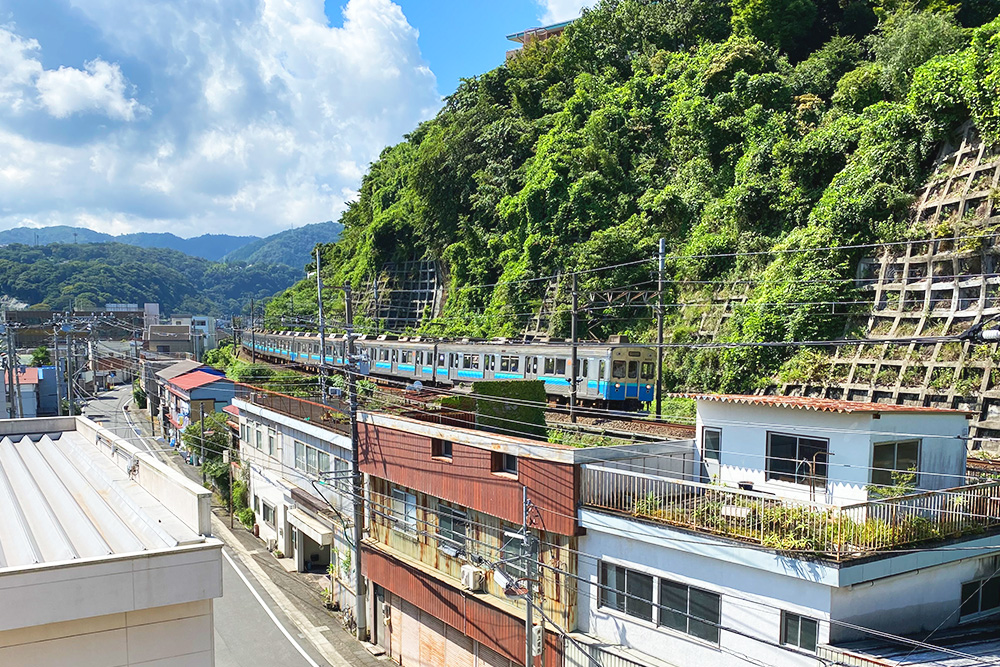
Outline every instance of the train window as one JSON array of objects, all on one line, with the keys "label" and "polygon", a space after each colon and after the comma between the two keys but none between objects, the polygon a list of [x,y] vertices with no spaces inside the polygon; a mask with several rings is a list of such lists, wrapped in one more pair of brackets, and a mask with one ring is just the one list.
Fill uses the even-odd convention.
[{"label": "train window", "polygon": [[400,352],[400,362],[408,364],[413,362],[413,351],[404,350]]},{"label": "train window", "polygon": [[628,378],[638,378],[638,361],[628,361]]},{"label": "train window", "polygon": [[462,368],[467,369],[479,369],[480,365],[480,358],[478,354],[462,354]]},{"label": "train window", "polygon": [[398,358],[398,354],[397,350],[393,349],[391,352],[391,362],[396,363]]},{"label": "train window", "polygon": [[612,366],[612,376],[615,378],[626,378],[626,362],[622,360],[614,360]]},{"label": "train window", "polygon": [[641,366],[641,377],[646,380],[653,379],[655,375],[655,368],[653,362],[643,362]]},{"label": "train window", "polygon": [[489,364],[489,370],[494,371],[496,368],[496,355],[490,355],[488,356]]},{"label": "train window", "polygon": [[533,357],[532,360],[532,370],[531,372],[537,375],[538,369],[538,357]]},{"label": "train window", "polygon": [[503,355],[500,362],[500,371],[518,372],[519,368],[519,356]]},{"label": "train window", "polygon": [[544,373],[550,375],[555,373],[555,359],[547,357],[544,361]]},{"label": "train window", "polygon": [[598,378],[601,379],[606,379],[606,368],[607,362],[603,359],[599,361],[599,365]]},{"label": "train window", "polygon": [[582,374],[578,377],[585,377],[583,378],[589,377],[589,360],[585,358],[582,362]]},{"label": "train window", "polygon": [[441,352],[438,356],[438,365],[441,367],[445,367],[445,354]]},{"label": "train window", "polygon": [[424,352],[422,351],[416,351],[415,356],[415,363],[418,364],[423,364],[424,358]]}]

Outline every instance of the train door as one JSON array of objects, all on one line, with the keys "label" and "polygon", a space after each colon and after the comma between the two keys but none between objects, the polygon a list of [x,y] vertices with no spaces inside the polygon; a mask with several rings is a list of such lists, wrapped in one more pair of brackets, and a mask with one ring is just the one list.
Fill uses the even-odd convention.
[{"label": "train door", "polygon": [[640,364],[641,351],[637,350],[628,350],[628,356],[626,382],[626,398],[638,398],[638,391]]},{"label": "train door", "polygon": [[524,359],[525,377],[532,379],[536,379],[538,374],[538,356],[526,356]]}]

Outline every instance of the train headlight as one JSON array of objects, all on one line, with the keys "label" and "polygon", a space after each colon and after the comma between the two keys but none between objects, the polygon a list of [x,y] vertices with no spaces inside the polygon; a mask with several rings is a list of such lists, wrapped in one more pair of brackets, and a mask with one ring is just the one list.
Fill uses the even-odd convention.
[{"label": "train headlight", "polygon": [[645,387],[647,390],[652,389],[652,386],[648,384]]},{"label": "train headlight", "polygon": [[621,387],[620,383],[615,383],[615,388],[618,389]]}]

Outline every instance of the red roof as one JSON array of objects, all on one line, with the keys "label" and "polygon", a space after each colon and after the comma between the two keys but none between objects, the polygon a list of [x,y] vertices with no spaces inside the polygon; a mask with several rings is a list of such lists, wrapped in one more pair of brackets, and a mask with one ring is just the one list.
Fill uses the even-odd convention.
[{"label": "red roof", "polygon": [[232,405],[227,405],[223,408],[223,412],[239,417],[239,412],[238,408]]},{"label": "red roof", "polygon": [[187,391],[218,381],[229,381],[224,377],[203,371],[197,370],[182,375],[172,379],[168,382],[175,387]]},{"label": "red roof", "polygon": [[699,400],[738,404],[767,406],[828,412],[849,413],[938,413],[969,415],[970,411],[924,406],[915,406],[831,399],[797,396],[707,394],[706,394],[690,394],[686,396]]},{"label": "red roof", "polygon": [[18,381],[22,384],[38,384],[39,380],[38,372],[38,368],[34,367],[26,367],[23,372],[18,372]]}]

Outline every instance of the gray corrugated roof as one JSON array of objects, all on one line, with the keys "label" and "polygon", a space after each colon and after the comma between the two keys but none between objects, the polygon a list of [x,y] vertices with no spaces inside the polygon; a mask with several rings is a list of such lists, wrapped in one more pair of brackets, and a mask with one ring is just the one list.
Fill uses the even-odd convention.
[{"label": "gray corrugated roof", "polygon": [[156,373],[156,376],[165,380],[169,380],[198,368],[200,368],[205,364],[192,360],[184,360],[171,365],[164,369]]},{"label": "gray corrugated roof", "polygon": [[186,526],[164,506],[76,431],[66,431],[52,434],[16,435],[0,439],[0,570],[37,564],[139,552],[201,542],[204,538]]}]

